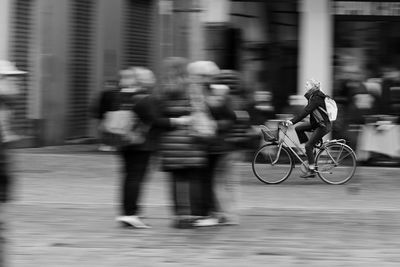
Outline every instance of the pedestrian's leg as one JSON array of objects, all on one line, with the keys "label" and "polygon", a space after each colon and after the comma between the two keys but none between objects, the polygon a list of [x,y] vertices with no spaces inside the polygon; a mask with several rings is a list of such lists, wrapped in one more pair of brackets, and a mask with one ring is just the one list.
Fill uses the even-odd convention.
[{"label": "pedestrian's leg", "polygon": [[218,218],[214,217],[212,212],[217,209],[216,204],[214,189],[214,174],[215,164],[218,157],[217,155],[210,155],[208,165],[205,171],[204,170],[202,175],[194,179],[200,182],[196,184],[192,184],[191,191],[192,197],[197,203],[201,208],[199,213],[193,215],[199,215],[202,217],[196,219],[193,225],[197,227],[213,226],[218,224]]},{"label": "pedestrian's leg", "polygon": [[218,217],[220,218],[220,223],[228,225],[238,224],[239,222],[238,210],[239,192],[240,181],[239,176],[235,169],[237,165],[236,162],[238,158],[238,152],[229,152],[221,157],[218,162],[215,172],[215,190],[217,201],[219,205]]},{"label": "pedestrian's leg", "polygon": [[190,181],[191,177],[190,176],[194,171],[190,169],[186,170],[185,168],[181,170],[176,170],[172,172],[172,189],[174,204],[175,217],[173,226],[177,228],[192,228],[192,211],[191,211]]},{"label": "pedestrian's leg", "polygon": [[150,228],[141,221],[137,215],[139,211],[138,202],[142,187],[142,185],[146,172],[150,157],[150,152],[146,151],[130,151],[126,150],[121,152],[124,167],[123,169],[122,200],[122,216],[117,217],[117,221],[119,221],[127,226],[131,226],[137,228]]},{"label": "pedestrian's leg", "polygon": [[178,215],[178,202],[177,195],[178,191],[177,186],[177,175],[175,171],[172,171],[170,174],[170,186],[173,212],[174,215]]},{"label": "pedestrian's leg", "polygon": [[144,178],[145,178],[146,172],[150,157],[150,152],[146,151],[131,151],[127,150],[122,152],[124,162],[123,193],[123,211],[124,215],[136,215],[139,210],[138,203]]},{"label": "pedestrian's leg", "polygon": [[216,194],[214,189],[215,187],[215,177],[216,173],[215,173],[217,165],[218,162],[221,156],[222,155],[216,154],[210,154],[209,159],[206,176],[202,177],[203,181],[204,191],[203,189],[204,204],[204,208],[205,208],[204,212],[206,216],[212,215],[211,214],[211,213],[219,210],[219,206],[216,198]]},{"label": "pedestrian's leg", "polygon": [[172,172],[174,185],[173,186],[173,198],[175,202],[175,207],[176,215],[181,216],[188,216],[191,214],[189,192],[190,188],[189,187],[189,181],[190,177],[187,176],[191,173],[186,170],[182,169],[183,170],[177,170]]},{"label": "pedestrian's leg", "polygon": [[203,168],[199,168],[192,172],[190,176],[190,195],[191,215],[198,217],[207,216],[208,212],[207,186],[207,182],[209,175],[209,170],[207,166]]},{"label": "pedestrian's leg", "polygon": [[[5,237],[3,236],[4,234],[3,223],[4,222],[0,221],[0,267],[6,266],[5,259],[6,254],[5,251]],[[3,218],[4,216],[2,213],[2,209],[1,204],[0,202],[0,218]]]}]

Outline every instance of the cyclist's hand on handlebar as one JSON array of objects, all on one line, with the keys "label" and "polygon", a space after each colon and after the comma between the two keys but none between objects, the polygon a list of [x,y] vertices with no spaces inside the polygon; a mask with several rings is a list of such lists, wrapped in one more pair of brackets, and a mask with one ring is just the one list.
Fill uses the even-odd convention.
[{"label": "cyclist's hand on handlebar", "polygon": [[283,122],[283,125],[287,127],[291,126],[292,125],[293,125],[292,121],[288,120],[287,120]]}]

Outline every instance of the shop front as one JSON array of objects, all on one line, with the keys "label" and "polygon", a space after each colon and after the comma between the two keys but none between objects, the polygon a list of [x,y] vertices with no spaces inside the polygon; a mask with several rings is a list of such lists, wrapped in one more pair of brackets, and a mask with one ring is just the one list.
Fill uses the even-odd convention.
[{"label": "shop front", "polygon": [[400,31],[400,1],[353,1],[341,0],[332,2],[332,10],[334,22],[334,40],[333,44],[334,56],[334,94],[344,113],[338,124],[343,129],[348,129],[347,134],[353,147],[357,149],[360,160],[368,160],[375,155],[382,155],[391,160],[400,158],[400,128],[399,124],[400,108]]},{"label": "shop front", "polygon": [[[395,72],[400,70],[400,30],[400,1],[333,1],[334,27],[334,47],[335,67],[334,72],[336,84],[336,88],[340,90],[338,82],[349,73],[355,74],[350,77],[364,81],[373,78],[378,79],[382,79],[390,72]],[[392,95],[388,92],[380,92],[380,94],[383,98],[378,107],[378,112],[388,113],[395,112],[395,110],[390,109]]]}]

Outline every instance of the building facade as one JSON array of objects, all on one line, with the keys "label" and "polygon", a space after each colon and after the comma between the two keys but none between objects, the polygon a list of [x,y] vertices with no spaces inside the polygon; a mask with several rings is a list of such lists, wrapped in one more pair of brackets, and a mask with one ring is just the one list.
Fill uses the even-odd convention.
[{"label": "building facade", "polygon": [[303,94],[305,80],[311,77],[320,80],[327,94],[333,94],[337,74],[342,70],[336,67],[339,61],[355,63],[365,73],[372,73],[382,66],[398,66],[400,58],[398,26],[400,1],[320,0],[127,0],[1,0],[0,5],[0,58],[16,62],[17,67],[28,72],[21,82],[22,93],[15,104],[14,125],[18,132],[26,137],[26,145],[57,145],[67,141],[96,137],[96,129],[89,112],[91,101],[100,93],[104,80],[116,78],[119,70],[128,66],[139,65],[149,67],[159,75],[162,59],[169,56],[182,56],[192,60],[213,59],[221,68],[239,70],[243,75],[246,86],[250,91],[270,91],[274,97],[274,104],[277,112],[286,105],[290,94]]},{"label": "building facade", "polygon": [[22,92],[15,106],[13,124],[16,131],[25,137],[26,145],[50,145],[61,144],[66,141],[91,137],[96,134],[89,112],[92,99],[99,93],[105,80],[117,78],[118,70],[131,65],[138,65],[154,68],[158,56],[157,35],[152,33],[157,32],[157,2],[144,0],[5,0],[0,3],[2,12],[0,57],[15,62],[19,68],[28,72],[21,83]]}]

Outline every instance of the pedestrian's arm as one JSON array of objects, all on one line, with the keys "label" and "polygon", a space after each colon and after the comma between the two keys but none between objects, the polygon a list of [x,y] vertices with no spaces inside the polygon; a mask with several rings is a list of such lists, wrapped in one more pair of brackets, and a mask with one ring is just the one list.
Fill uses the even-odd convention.
[{"label": "pedestrian's arm", "polygon": [[224,107],[221,111],[222,117],[222,119],[216,121],[217,123],[218,130],[224,132],[228,131],[232,128],[236,121],[236,115],[234,111],[228,107]]},{"label": "pedestrian's arm", "polygon": [[141,104],[141,110],[143,110],[142,114],[141,119],[145,124],[152,125],[153,127],[162,128],[169,128],[173,126],[173,124],[169,118],[166,118],[162,116],[160,105],[157,101],[149,97],[147,101],[143,101]]}]

